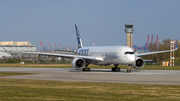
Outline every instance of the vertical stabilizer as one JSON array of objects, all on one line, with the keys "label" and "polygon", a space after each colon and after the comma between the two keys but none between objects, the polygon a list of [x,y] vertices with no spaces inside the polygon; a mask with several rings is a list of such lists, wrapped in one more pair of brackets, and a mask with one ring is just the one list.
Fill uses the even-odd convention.
[{"label": "vertical stabilizer", "polygon": [[83,48],[82,40],[81,40],[78,28],[76,24],[75,23],[76,36],[77,36],[78,48]]}]

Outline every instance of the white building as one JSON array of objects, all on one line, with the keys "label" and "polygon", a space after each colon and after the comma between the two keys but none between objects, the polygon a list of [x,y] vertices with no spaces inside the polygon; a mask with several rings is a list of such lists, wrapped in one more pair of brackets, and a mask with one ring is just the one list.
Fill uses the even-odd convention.
[{"label": "white building", "polygon": [[37,51],[37,49],[36,45],[32,45],[30,42],[26,41],[17,42],[11,41],[6,41],[4,42],[0,42],[0,58],[4,57],[3,56],[7,57],[11,57],[11,54],[10,53],[2,52],[6,50],[9,51]]}]

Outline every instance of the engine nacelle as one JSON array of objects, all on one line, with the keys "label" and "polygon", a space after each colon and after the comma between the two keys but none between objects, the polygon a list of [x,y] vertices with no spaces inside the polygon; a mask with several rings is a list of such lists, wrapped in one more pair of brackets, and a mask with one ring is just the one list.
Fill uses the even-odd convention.
[{"label": "engine nacelle", "polygon": [[86,63],[84,60],[85,59],[78,58],[74,58],[72,62],[71,63],[72,67],[74,67],[76,69],[81,69],[85,67]]},{"label": "engine nacelle", "polygon": [[143,68],[145,63],[144,64],[144,60],[142,58],[138,57],[137,56],[136,60],[132,65],[133,68],[138,69]]}]

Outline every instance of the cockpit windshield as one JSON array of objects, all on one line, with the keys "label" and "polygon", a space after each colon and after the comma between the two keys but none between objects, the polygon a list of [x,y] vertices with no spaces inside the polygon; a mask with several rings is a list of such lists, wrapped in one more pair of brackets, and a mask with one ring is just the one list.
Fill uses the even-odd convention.
[{"label": "cockpit windshield", "polygon": [[125,52],[124,54],[126,55],[127,54],[136,54],[133,52]]}]

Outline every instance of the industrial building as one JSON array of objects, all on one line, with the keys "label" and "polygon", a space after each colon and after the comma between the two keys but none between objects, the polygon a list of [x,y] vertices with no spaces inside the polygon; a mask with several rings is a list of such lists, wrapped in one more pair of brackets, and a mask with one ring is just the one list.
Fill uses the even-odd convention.
[{"label": "industrial building", "polygon": [[61,57],[61,58],[56,56],[40,55],[26,54],[16,53],[16,51],[21,52],[38,52],[47,53],[45,52],[51,53],[68,54],[76,54],[76,52],[72,51],[57,50],[53,51],[38,51],[37,47],[36,45],[32,45],[29,41],[22,41],[18,42],[10,41],[6,41],[4,42],[0,42],[0,59],[17,58],[19,58],[23,60],[24,61],[42,61],[51,62],[51,60],[65,60],[69,59],[68,60],[70,59],[68,58]]}]

